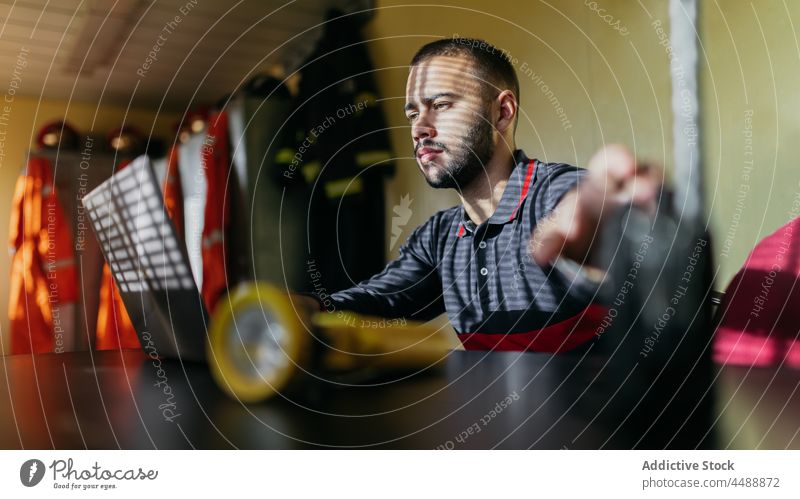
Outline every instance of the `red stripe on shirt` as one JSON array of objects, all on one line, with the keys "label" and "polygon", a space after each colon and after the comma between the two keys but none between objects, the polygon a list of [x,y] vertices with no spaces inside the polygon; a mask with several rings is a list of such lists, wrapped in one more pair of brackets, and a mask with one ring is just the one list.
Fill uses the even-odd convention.
[{"label": "red stripe on shirt", "polygon": [[529,163],[524,182],[520,195],[518,202],[509,219],[509,221],[515,219],[517,211],[523,200],[526,196],[529,189],[531,179],[533,175],[535,168],[535,159],[531,159]]},{"label": "red stripe on shirt", "polygon": [[500,334],[478,333],[462,333],[458,336],[466,350],[523,351],[550,352],[565,352],[573,349],[591,340],[608,311],[607,307],[595,304],[591,304],[573,317],[546,327],[526,332]]}]

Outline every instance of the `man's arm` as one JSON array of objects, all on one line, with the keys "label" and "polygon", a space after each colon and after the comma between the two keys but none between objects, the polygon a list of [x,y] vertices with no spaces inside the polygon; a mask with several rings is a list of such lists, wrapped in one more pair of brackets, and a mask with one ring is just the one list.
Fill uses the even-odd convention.
[{"label": "man's arm", "polygon": [[347,310],[362,314],[380,316],[388,318],[404,318],[420,320],[429,320],[445,312],[442,295],[441,282],[437,269],[436,256],[434,251],[436,234],[434,217],[412,233],[408,240],[400,249],[398,258],[387,264],[383,271],[351,288],[332,294],[330,302],[321,303],[320,309],[329,312]]},{"label": "man's arm", "polygon": [[[662,182],[661,171],[647,165],[637,164],[631,152],[622,145],[609,145],[594,155],[589,164],[589,173],[574,188],[564,195],[547,218],[538,224],[533,234],[531,247],[535,261],[541,265],[551,265],[558,257],[565,257],[584,266],[591,255],[593,243],[598,239],[600,224],[619,207],[631,204],[652,213],[655,208],[658,194]],[[596,268],[589,272],[597,272]]]}]

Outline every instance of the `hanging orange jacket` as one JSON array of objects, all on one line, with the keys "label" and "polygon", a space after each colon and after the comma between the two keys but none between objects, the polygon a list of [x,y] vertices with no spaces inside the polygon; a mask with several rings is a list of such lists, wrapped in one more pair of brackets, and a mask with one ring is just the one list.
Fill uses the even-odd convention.
[{"label": "hanging orange jacket", "polygon": [[[135,349],[141,348],[137,334],[126,310],[117,286],[110,271],[109,267],[106,262],[103,267],[101,282],[96,330],[95,349],[102,350]],[[119,166],[118,170],[125,168],[131,161],[122,161]]]},{"label": "hanging orange jacket", "polygon": [[26,170],[17,181],[13,201],[10,229],[10,250],[12,254],[9,311],[12,354],[53,352],[56,342],[55,333],[58,328],[74,328],[74,324],[60,324],[53,311],[55,307],[75,302],[78,295],[77,282],[71,231],[55,192],[52,171],[48,160],[34,157],[29,159]]},{"label": "hanging orange jacket", "polygon": [[116,284],[109,269],[108,264],[104,264],[102,274],[96,331],[96,338],[95,349],[100,350],[113,350],[134,348],[140,348],[140,343],[134,327],[128,315]]},{"label": "hanging orange jacket", "polygon": [[203,266],[202,295],[207,309],[211,312],[219,299],[228,286],[225,255],[224,240],[229,219],[229,212],[225,194],[230,164],[229,154],[228,119],[225,112],[215,112],[209,117],[206,142],[202,149],[202,160],[207,182],[207,195],[204,216],[204,225],[202,235],[202,258]]}]

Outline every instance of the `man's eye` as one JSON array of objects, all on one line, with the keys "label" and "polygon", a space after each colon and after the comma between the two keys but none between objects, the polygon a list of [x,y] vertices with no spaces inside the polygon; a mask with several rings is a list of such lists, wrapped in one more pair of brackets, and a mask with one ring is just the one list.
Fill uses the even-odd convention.
[{"label": "man's eye", "polygon": [[413,122],[418,117],[418,113],[411,113],[407,115],[407,118],[409,122]]},{"label": "man's eye", "polygon": [[450,103],[448,102],[438,102],[433,105],[434,110],[439,110],[446,109],[450,107]]}]

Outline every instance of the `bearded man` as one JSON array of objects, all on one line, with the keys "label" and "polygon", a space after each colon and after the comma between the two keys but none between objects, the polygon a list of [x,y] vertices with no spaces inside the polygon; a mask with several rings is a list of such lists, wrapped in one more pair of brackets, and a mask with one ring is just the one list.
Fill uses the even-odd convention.
[{"label": "bearded man", "polygon": [[612,208],[626,204],[653,205],[660,185],[652,170],[638,166],[629,151],[621,146],[607,146],[593,157],[587,170],[561,163],[548,163],[533,159],[514,145],[519,107],[519,82],[505,52],[480,39],[441,39],[423,46],[412,59],[406,89],[406,109],[417,165],[432,188],[457,190],[462,205],[438,212],[411,234],[397,256],[382,272],[349,289],[332,294],[329,302],[336,309],[391,318],[429,319],[445,312],[466,349],[564,352],[587,347],[607,309],[593,301],[594,287],[585,285],[589,280],[577,280],[558,261],[570,260],[590,275],[602,274],[602,269],[588,268],[597,234]]}]

